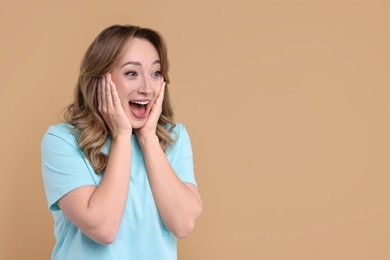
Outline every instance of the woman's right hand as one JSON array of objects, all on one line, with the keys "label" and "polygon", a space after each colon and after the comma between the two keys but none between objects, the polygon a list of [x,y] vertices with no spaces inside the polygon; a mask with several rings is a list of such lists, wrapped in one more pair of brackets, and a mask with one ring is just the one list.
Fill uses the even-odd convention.
[{"label": "woman's right hand", "polygon": [[111,80],[110,73],[99,79],[97,94],[98,104],[98,109],[104,120],[110,129],[112,136],[112,141],[106,166],[103,177],[99,185],[87,185],[76,188],[66,194],[58,200],[58,205],[70,221],[84,233],[92,239],[103,244],[111,244],[115,241],[123,215],[129,190],[131,162],[131,141],[130,136],[132,132],[132,126],[121,103],[118,93],[114,84]]},{"label": "woman's right hand", "polygon": [[132,126],[122,106],[115,84],[112,82],[110,73],[108,73],[102,77],[99,83],[98,90],[98,109],[103,118],[108,126],[110,130],[112,137],[115,138],[121,135],[132,135]]}]

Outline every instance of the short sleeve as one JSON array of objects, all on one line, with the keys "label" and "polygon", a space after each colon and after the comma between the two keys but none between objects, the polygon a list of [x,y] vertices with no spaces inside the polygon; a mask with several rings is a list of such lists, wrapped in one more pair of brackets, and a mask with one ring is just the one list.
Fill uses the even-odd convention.
[{"label": "short sleeve", "polygon": [[49,209],[53,211],[59,210],[57,203],[59,199],[72,190],[85,185],[97,185],[91,174],[91,168],[78,147],[76,139],[71,132],[70,128],[65,125],[57,125],[49,128],[42,139],[41,146],[41,154],[42,172],[45,190]]},{"label": "short sleeve", "polygon": [[193,155],[192,151],[192,147],[189,135],[185,127],[181,124],[177,124],[173,131],[174,131],[174,137],[176,137],[176,141],[173,146],[170,152],[172,157],[171,165],[174,170],[176,174],[182,182],[186,182],[191,183],[197,186],[197,184],[194,173]]}]

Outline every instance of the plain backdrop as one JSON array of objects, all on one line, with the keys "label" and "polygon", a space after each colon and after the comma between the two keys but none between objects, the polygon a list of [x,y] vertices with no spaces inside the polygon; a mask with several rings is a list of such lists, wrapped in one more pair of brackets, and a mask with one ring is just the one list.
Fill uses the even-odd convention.
[{"label": "plain backdrop", "polygon": [[189,238],[178,242],[179,260],[239,259],[260,260],[337,260],[390,259],[390,188],[390,122],[390,76],[390,1],[303,0],[231,1],[178,1],[127,1],[2,1],[0,11],[0,102],[2,147],[1,151],[0,226],[0,259],[49,259],[54,243],[52,218],[47,208],[40,168],[40,141],[49,125],[60,122],[59,112],[71,101],[81,59],[89,44],[101,30],[113,24],[133,24],[154,28],[163,34],[168,44],[171,67],[171,92],[177,121],[184,123],[189,131],[193,145],[196,174],[205,208],[194,232]]}]

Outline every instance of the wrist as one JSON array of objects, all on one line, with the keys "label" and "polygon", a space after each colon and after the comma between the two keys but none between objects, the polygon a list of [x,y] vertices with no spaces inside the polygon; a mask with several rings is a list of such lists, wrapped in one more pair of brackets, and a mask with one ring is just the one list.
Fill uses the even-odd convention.
[{"label": "wrist", "polygon": [[128,133],[120,133],[113,135],[112,136],[112,141],[118,142],[127,141],[131,139],[131,137],[132,133],[126,132]]},{"label": "wrist", "polygon": [[159,139],[157,135],[156,134],[142,135],[138,134],[137,137],[139,143],[141,147],[142,148],[147,147],[149,145],[158,144],[159,146]]}]

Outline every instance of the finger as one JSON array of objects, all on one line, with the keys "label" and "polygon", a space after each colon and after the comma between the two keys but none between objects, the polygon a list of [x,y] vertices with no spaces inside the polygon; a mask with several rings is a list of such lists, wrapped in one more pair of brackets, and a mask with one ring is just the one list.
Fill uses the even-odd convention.
[{"label": "finger", "polygon": [[113,108],[113,99],[111,89],[112,88],[111,84],[111,80],[109,80],[108,75],[107,73],[106,76],[106,97],[107,107],[109,108]]},{"label": "finger", "polygon": [[122,107],[119,96],[118,92],[116,88],[116,86],[111,80],[111,88],[112,86],[111,90],[113,99],[113,103],[114,107],[118,108],[117,109]]},{"label": "finger", "polygon": [[102,102],[101,97],[101,84],[102,86],[101,78],[98,79],[97,90],[96,89],[97,93],[97,97],[98,107],[98,111],[101,111],[101,106]]},{"label": "finger", "polygon": [[155,118],[155,120],[158,120],[158,116],[159,117],[162,110],[162,106],[165,90],[166,82],[164,82],[161,87],[159,95],[153,105],[151,109],[151,115],[150,113],[151,118]]},{"label": "finger", "polygon": [[156,101],[156,104],[159,106],[161,106],[164,98],[165,90],[166,82],[163,82],[162,87],[161,87],[159,95]]},{"label": "finger", "polygon": [[117,91],[115,83],[113,82],[111,78],[111,74],[109,72],[108,75],[108,80],[110,83],[110,87],[111,93],[113,104],[114,107],[118,108],[118,105],[121,106],[118,92]]},{"label": "finger", "polygon": [[100,90],[101,105],[100,103],[101,111],[102,113],[106,113],[107,109],[106,94],[106,83],[104,75],[101,79],[100,84]]}]

